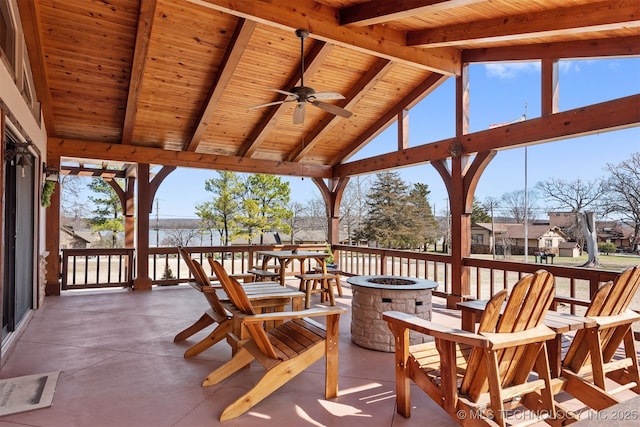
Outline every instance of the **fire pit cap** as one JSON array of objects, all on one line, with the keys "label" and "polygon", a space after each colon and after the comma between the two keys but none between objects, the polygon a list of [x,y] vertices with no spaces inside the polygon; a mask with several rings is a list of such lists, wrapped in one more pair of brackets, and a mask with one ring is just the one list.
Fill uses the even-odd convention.
[{"label": "fire pit cap", "polygon": [[372,275],[370,276],[355,276],[347,278],[347,282],[352,285],[365,287],[369,288],[380,289],[407,290],[433,289],[438,287],[438,283],[430,280],[412,277],[381,275]]}]

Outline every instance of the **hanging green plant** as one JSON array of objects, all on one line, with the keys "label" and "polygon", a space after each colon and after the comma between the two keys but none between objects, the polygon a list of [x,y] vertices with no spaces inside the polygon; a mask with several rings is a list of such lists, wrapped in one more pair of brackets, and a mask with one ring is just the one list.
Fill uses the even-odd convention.
[{"label": "hanging green plant", "polygon": [[55,188],[55,182],[53,181],[45,181],[43,185],[41,199],[41,205],[46,208],[50,206],[51,202],[51,196],[53,195]]}]

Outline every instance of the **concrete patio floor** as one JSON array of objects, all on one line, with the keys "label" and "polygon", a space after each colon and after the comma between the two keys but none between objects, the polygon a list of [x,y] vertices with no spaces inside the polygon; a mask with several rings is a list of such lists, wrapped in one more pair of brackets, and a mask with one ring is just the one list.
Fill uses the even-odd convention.
[{"label": "concrete patio floor", "polygon": [[[256,382],[264,371],[258,364],[238,373],[217,386],[201,387],[202,379],[231,356],[230,347],[225,343],[219,343],[193,359],[183,359],[184,350],[205,334],[207,330],[184,342],[174,344],[173,336],[198,318],[207,307],[204,297],[187,285],[155,288],[149,292],[133,292],[125,290],[107,290],[66,293],[59,297],[47,297],[43,308],[36,312],[1,371],[2,378],[54,371],[61,371],[51,407],[0,418],[0,427],[17,426],[65,427],[80,426],[192,427],[218,425],[221,411]],[[412,385],[412,417],[406,420],[395,411],[394,354],[363,349],[350,341],[350,312],[341,316],[339,352],[339,396],[331,400],[324,400],[324,362],[318,362],[241,416],[223,424],[230,426],[272,425],[277,426],[412,426],[416,425],[450,426],[458,425],[424,393]],[[442,299],[434,298],[433,321],[456,327],[460,325],[459,312],[446,309]],[[350,308],[351,294],[348,284],[344,283],[345,296],[337,298],[337,304]]]}]

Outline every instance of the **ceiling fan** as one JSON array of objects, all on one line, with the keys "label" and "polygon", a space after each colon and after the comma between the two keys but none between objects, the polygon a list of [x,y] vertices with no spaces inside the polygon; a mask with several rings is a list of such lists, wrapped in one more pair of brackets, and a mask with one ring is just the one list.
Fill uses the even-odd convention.
[{"label": "ceiling fan", "polygon": [[345,99],[344,96],[336,92],[317,92],[312,88],[304,86],[304,40],[310,35],[307,30],[298,29],[294,32],[300,40],[301,44],[300,75],[300,86],[296,86],[287,91],[279,89],[270,89],[276,92],[286,95],[287,99],[258,105],[248,108],[254,109],[291,102],[297,102],[293,116],[293,124],[301,124],[304,120],[306,102],[314,106],[341,117],[348,118],[352,116],[351,112],[336,105],[330,104],[322,101],[331,100]]}]

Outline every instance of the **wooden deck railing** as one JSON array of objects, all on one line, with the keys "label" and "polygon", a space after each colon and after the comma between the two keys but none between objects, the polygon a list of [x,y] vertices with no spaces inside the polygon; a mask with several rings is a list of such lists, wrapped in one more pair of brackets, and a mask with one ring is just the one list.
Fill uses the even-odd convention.
[{"label": "wooden deck railing", "polygon": [[[584,268],[508,261],[465,258],[463,262],[470,272],[471,288],[468,298],[487,299],[500,290],[511,286],[523,275],[544,267],[556,277],[556,303],[567,305],[572,313],[576,313],[578,307],[584,306],[602,283],[615,278],[618,272]],[[443,254],[432,254],[390,249],[337,245],[337,262],[342,273],[346,276],[379,274],[418,277],[435,281],[440,285],[435,293],[440,296],[451,294],[453,279],[451,272],[451,256]],[[133,249],[64,249],[62,253],[62,289],[74,289],[94,287],[114,287],[131,286],[134,275]],[[211,254],[222,263],[231,274],[242,273],[259,263],[257,252],[261,250],[294,249],[324,251],[325,245],[247,245],[243,246],[219,246],[187,247],[189,254],[208,268],[206,257]],[[170,285],[192,280],[189,271],[174,247],[150,248],[149,270],[152,281],[157,285]]]}]

